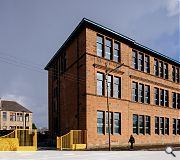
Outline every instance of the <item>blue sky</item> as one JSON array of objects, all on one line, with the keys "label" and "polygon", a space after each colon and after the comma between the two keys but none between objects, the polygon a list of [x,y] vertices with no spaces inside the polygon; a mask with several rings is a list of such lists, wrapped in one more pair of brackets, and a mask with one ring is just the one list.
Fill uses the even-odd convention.
[{"label": "blue sky", "polygon": [[33,120],[38,127],[47,127],[47,107],[47,72],[43,70],[45,66],[78,24],[84,16],[85,17],[103,25],[129,37],[146,46],[174,59],[180,62],[180,34],[179,30],[180,26],[180,5],[179,0],[115,0],[111,1],[107,0],[75,0],[77,1],[69,0],[0,0],[0,85],[0,98],[7,99],[16,100],[25,106],[33,112]]}]

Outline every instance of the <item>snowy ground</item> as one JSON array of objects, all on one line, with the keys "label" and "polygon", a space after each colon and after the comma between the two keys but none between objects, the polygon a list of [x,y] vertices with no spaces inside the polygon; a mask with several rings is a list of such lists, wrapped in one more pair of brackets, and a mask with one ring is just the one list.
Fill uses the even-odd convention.
[{"label": "snowy ground", "polygon": [[174,158],[171,154],[167,154],[163,151],[109,151],[111,152],[105,151],[57,151],[37,151],[35,152],[0,152],[0,160],[48,160],[176,160],[180,159],[180,151],[176,151],[172,152],[177,156],[175,157]]}]

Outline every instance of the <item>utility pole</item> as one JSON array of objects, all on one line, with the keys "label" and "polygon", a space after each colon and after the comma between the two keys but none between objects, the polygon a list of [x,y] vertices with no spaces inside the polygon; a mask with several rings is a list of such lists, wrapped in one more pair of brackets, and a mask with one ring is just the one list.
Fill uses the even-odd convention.
[{"label": "utility pole", "polygon": [[115,68],[109,71],[108,68],[107,62],[106,64],[106,73],[105,71],[106,75],[106,84],[107,98],[107,103],[108,117],[108,137],[109,151],[111,151],[111,138],[110,123],[110,115],[109,100],[109,96],[108,91],[109,93],[108,81],[108,77],[109,73],[110,73],[116,70],[124,65],[124,64],[125,63],[121,64]]}]

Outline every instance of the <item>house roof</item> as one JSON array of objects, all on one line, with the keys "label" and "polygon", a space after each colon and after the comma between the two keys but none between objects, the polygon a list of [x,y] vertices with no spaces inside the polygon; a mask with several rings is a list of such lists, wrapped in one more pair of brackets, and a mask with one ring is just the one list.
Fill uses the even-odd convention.
[{"label": "house roof", "polygon": [[21,112],[25,112],[32,113],[32,112],[24,107],[18,103],[14,101],[2,100],[1,101],[1,106],[0,106],[3,112],[4,111],[8,111]]},{"label": "house roof", "polygon": [[117,38],[117,40],[119,39],[126,42],[127,43],[133,48],[136,48],[140,50],[148,53],[153,56],[169,62],[178,66],[180,66],[180,62],[173,59],[169,57],[164,55],[161,53],[147,47],[135,41],[135,40],[121,34],[108,28],[90,20],[86,18],[83,18],[81,22],[79,24],[75,29],[64,43],[60,48],[55,54],[46,66],[45,69],[46,70],[48,70],[49,67],[56,58],[61,52],[81,30],[84,27],[88,27],[94,29],[95,31],[99,31],[105,33],[105,34],[109,34]]}]

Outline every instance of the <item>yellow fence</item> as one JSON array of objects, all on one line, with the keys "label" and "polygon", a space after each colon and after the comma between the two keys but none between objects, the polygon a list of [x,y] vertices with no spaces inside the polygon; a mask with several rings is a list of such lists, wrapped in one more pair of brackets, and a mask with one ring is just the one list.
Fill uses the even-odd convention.
[{"label": "yellow fence", "polygon": [[57,149],[63,150],[64,149],[71,150],[82,149],[86,149],[87,145],[86,138],[87,140],[87,135],[85,130],[71,130],[70,132],[65,135],[61,136],[62,137],[57,137]]},{"label": "yellow fence", "polygon": [[37,149],[37,130],[19,129],[17,129],[4,136],[1,136],[0,139],[0,151],[36,151]]}]

